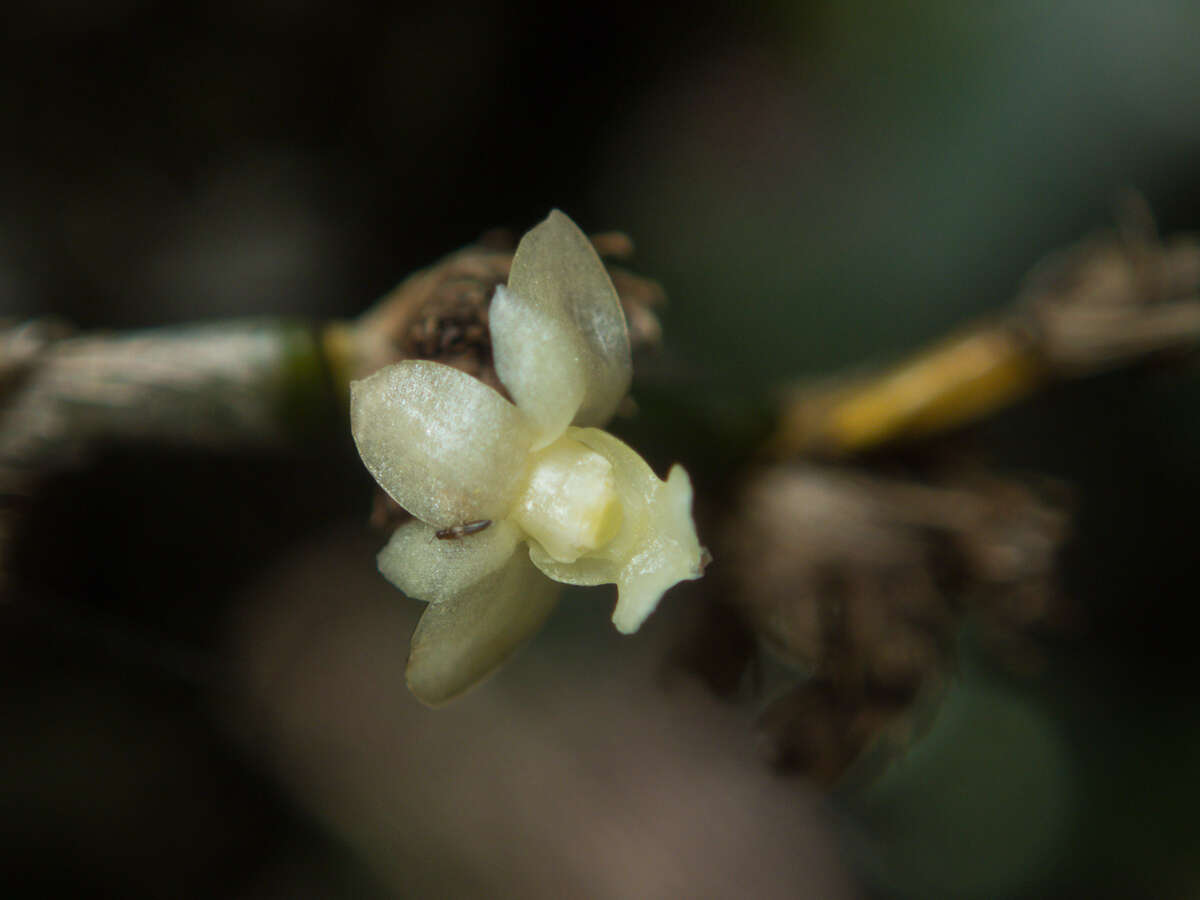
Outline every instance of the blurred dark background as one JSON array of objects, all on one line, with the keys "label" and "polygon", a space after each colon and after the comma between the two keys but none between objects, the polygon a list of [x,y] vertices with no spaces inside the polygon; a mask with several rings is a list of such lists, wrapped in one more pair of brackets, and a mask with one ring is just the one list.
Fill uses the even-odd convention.
[{"label": "blurred dark background", "polygon": [[[1194,721],[1195,512],[1200,505],[1200,383],[1186,368],[1119,373],[1054,389],[976,430],[978,452],[999,468],[1050,474],[1074,486],[1078,514],[1062,577],[1086,624],[1078,634],[1046,641],[1042,668],[1018,675],[964,639],[961,671],[927,736],[880,778],[825,798],[764,768],[746,718],[686,685],[663,686],[655,672],[689,595],[683,588],[634,642],[609,633],[605,598],[574,594],[540,641],[489,685],[443,714],[418,710],[403,688],[402,667],[414,610],[374,574],[364,521],[371,489],[341,434],[290,456],[224,457],[119,448],[49,487],[27,524],[0,624],[0,864],[15,896],[211,897],[510,896],[842,896],[851,891],[886,897],[1193,896],[1199,889],[1200,732]],[[358,314],[405,275],[498,225],[520,232],[557,205],[590,231],[625,229],[638,243],[637,269],[667,286],[666,347],[641,384],[689,412],[679,422],[633,422],[657,462],[703,456],[705,409],[757,403],[780,381],[886,360],[1004,303],[1040,257],[1110,223],[1118,190],[1141,188],[1166,234],[1200,225],[1200,6],[1189,0],[1035,3],[765,2],[670,9],[618,1],[588,9],[543,3],[346,4],[313,0],[170,6],[126,0],[9,5],[0,43],[0,318],[58,315],[83,328],[131,328],[271,312],[327,319]]]}]

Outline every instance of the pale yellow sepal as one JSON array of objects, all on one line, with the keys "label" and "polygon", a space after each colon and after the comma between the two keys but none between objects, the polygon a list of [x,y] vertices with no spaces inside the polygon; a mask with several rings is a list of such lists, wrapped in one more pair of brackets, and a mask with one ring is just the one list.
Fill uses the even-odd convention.
[{"label": "pale yellow sepal", "polygon": [[507,289],[498,289],[490,307],[489,318],[496,372],[518,406],[537,422],[539,431],[538,447],[557,439],[568,424],[599,425],[607,422],[630,387],[632,372],[629,339],[624,314],[609,275],[588,238],[567,216],[556,210],[523,237],[514,257]]},{"label": "pale yellow sepal", "polygon": [[413,636],[406,674],[409,689],[426,705],[437,706],[455,698],[487,677],[541,627],[555,606],[560,587],[547,579],[534,567],[525,553],[517,552],[499,569],[458,594],[427,606]]}]

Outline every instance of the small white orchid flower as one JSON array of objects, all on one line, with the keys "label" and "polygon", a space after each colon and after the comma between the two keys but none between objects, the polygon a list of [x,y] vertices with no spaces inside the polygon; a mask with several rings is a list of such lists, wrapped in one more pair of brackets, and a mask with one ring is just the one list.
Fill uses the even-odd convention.
[{"label": "small white orchid flower", "polygon": [[568,217],[557,210],[524,236],[515,254],[507,287],[497,286],[489,314],[495,370],[516,405],[488,386],[457,369],[429,361],[403,361],[351,385],[351,428],[363,462],[385,491],[416,519],[398,528],[378,559],[381,572],[406,594],[429,603],[414,633],[407,672],[410,690],[427,705],[443,703],[478,683],[542,625],[556,603],[559,582],[578,585],[617,584],[619,594],[612,622],[624,634],[636,631],[672,584],[701,576],[702,554],[691,515],[692,488],[686,472],[676,464],[663,483],[634,450],[596,426],[606,424],[631,384],[630,348],[625,319],[612,282],[589,240]]}]

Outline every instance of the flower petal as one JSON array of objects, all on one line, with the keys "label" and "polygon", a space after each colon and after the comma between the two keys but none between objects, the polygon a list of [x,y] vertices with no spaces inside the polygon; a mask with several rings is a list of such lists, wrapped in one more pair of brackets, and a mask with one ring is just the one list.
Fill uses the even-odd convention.
[{"label": "flower petal", "polygon": [[496,521],[481,531],[455,539],[438,539],[436,528],[415,520],[401,525],[378,556],[379,571],[393,584],[410,597],[433,603],[441,602],[463,591],[501,567],[513,554],[521,537],[520,530],[505,520]]},{"label": "flower petal", "polygon": [[539,629],[554,608],[560,588],[537,571],[525,553],[516,553],[499,569],[457,594],[427,607],[414,633],[406,672],[409,688],[418,699],[430,706],[443,704],[482,681]]},{"label": "flower petal", "polygon": [[493,389],[457,369],[429,361],[406,361],[386,367],[351,385],[351,427],[358,450],[368,470],[393,499],[418,519],[440,528],[478,520],[503,518],[512,502],[535,432],[525,416]]},{"label": "flower petal", "polygon": [[556,561],[537,542],[530,542],[530,559],[551,579],[575,585],[591,585],[614,582],[618,585],[618,599],[612,620],[622,633],[634,633],[656,607],[664,592],[679,581],[700,578],[703,570],[702,555],[691,514],[692,488],[686,472],[678,465],[672,467],[666,482],[660,481],[636,451],[603,430],[570,428],[567,435],[593,449],[611,461],[624,515],[619,534],[601,551],[568,564]]},{"label": "flower petal", "polygon": [[539,424],[538,448],[559,437],[568,424],[601,425],[608,421],[629,388],[632,373],[626,320],[610,277],[589,240],[566,215],[556,210],[523,237],[514,257],[507,288],[497,288],[488,314],[496,372],[518,406]]}]

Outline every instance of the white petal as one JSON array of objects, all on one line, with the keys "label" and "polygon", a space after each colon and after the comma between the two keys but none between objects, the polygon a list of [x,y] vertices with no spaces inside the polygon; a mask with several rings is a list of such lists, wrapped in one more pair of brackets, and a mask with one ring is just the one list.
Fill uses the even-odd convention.
[{"label": "white petal", "polygon": [[625,318],[612,282],[590,241],[566,215],[556,210],[523,237],[514,256],[507,289],[498,288],[489,310],[489,321],[496,373],[516,402],[540,427],[538,446],[546,445],[559,436],[568,424],[599,425],[607,422],[631,385],[630,346]]},{"label": "white petal", "polygon": [[406,361],[386,367],[351,385],[351,427],[358,450],[368,470],[395,501],[420,520],[440,528],[483,519],[502,520],[512,502],[535,432],[525,416],[493,389],[457,369],[429,361]]},{"label": "white petal", "polygon": [[597,429],[570,428],[567,435],[605,456],[612,464],[623,511],[622,527],[611,543],[599,552],[570,563],[559,563],[534,541],[530,545],[530,559],[549,577],[568,584],[589,585],[613,582],[618,585],[618,601],[613,617],[614,626],[626,634],[637,630],[655,608],[664,592],[679,581],[700,578],[703,569],[702,552],[691,515],[692,489],[686,472],[678,465],[672,467],[667,482],[660,481],[638,453],[608,433]]},{"label": "white petal", "polygon": [[420,701],[432,706],[447,702],[482,681],[539,629],[554,608],[560,588],[537,571],[525,553],[518,552],[501,568],[460,593],[428,606],[414,632],[406,674],[409,688]]},{"label": "white petal", "polygon": [[481,531],[455,539],[439,539],[435,527],[416,520],[400,525],[378,557],[378,565],[382,574],[409,597],[436,603],[461,592],[501,567],[513,554],[521,537],[519,530],[507,521],[496,521]]}]

